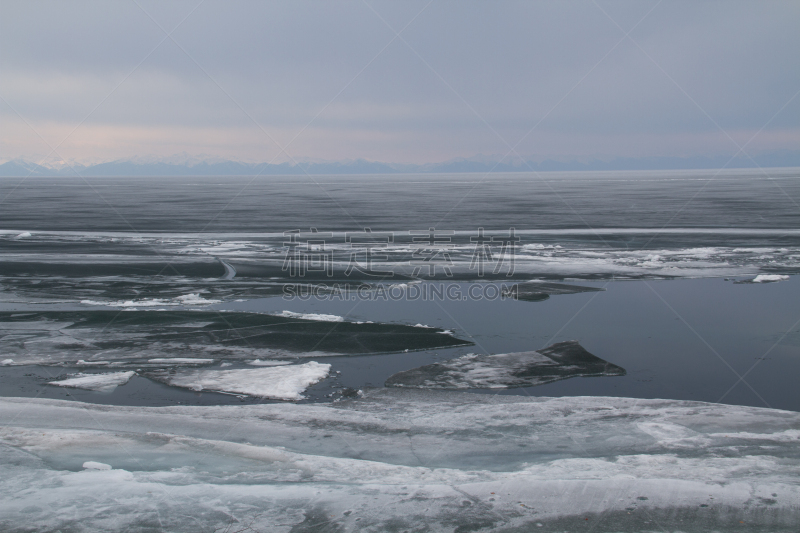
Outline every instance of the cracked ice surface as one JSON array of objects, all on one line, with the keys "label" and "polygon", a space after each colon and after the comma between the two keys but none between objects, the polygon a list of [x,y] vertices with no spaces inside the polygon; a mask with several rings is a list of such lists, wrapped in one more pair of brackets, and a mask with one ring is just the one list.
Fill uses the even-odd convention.
[{"label": "cracked ice surface", "polygon": [[[213,531],[251,529],[257,531],[379,531],[404,530],[459,531],[528,531],[542,523],[543,531],[591,526],[598,530],[700,530],[719,529],[790,531],[800,519],[800,413],[695,402],[595,397],[521,398],[414,390],[379,389],[368,391],[363,398],[330,404],[142,408],[109,406],[52,400],[7,398],[0,400],[0,528],[4,531],[97,531],[120,530]],[[87,462],[111,466],[109,470],[84,469]]]}]

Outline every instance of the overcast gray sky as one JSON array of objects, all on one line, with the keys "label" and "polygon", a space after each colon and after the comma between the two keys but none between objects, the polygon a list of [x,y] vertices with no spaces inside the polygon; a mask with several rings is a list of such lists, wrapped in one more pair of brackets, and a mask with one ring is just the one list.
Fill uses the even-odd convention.
[{"label": "overcast gray sky", "polygon": [[516,153],[530,159],[735,154],[741,145],[749,154],[800,147],[800,1],[754,1],[516,2],[415,1],[291,2],[144,1],[52,2],[2,0],[0,10],[0,160],[43,157],[55,149],[50,162],[63,158],[85,162],[134,157],[163,157],[180,154],[252,161],[281,161],[304,158],[335,160],[361,158],[391,162],[425,163],[484,154]]}]

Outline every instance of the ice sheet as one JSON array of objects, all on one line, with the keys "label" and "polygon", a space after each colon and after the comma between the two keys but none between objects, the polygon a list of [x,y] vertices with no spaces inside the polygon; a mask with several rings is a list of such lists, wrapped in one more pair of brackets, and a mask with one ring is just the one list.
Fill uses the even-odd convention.
[{"label": "ice sheet", "polygon": [[[521,239],[514,251],[515,273],[559,279],[566,277],[593,279],[755,276],[765,267],[777,274],[797,274],[800,256],[796,228],[749,228],[732,226],[724,228],[712,227],[653,228],[611,227],[515,230]],[[199,277],[217,280],[221,277],[231,282],[217,289],[230,295],[230,287],[244,288],[247,278],[276,278],[294,282],[283,269],[285,256],[284,236],[279,233],[223,233],[195,235],[180,233],[137,234],[106,231],[90,232],[50,231],[33,233],[7,230],[0,240],[8,249],[1,257],[6,264],[19,263],[50,271],[48,265],[60,264],[58,272],[122,272],[131,275],[142,272],[141,265],[146,264],[155,276],[197,271]],[[395,232],[395,241],[380,250],[387,257],[381,268],[393,271],[397,279],[407,280],[415,269],[408,264],[417,248],[410,240],[407,227],[384,228]],[[478,279],[473,263],[475,247],[468,239],[477,234],[473,231],[457,231],[448,249],[453,273],[460,279]],[[347,233],[334,231],[325,251],[332,253],[331,265],[335,277],[342,278],[350,265],[351,245],[345,241]],[[487,270],[487,278],[503,279],[506,273]],[[638,247],[651,242],[660,244],[658,248]],[[161,261],[154,263],[153,250]],[[128,302],[112,296],[113,301]],[[87,295],[86,300],[99,301]],[[402,289],[403,282],[394,285]]]},{"label": "ice sheet", "polygon": [[284,365],[252,369],[206,370],[176,369],[178,370],[146,372],[144,375],[172,386],[187,388],[197,391],[217,391],[242,394],[266,398],[288,400],[298,400],[303,399],[302,393],[310,386],[327,377],[331,365],[312,362],[296,365]]},{"label": "ice sheet", "polygon": [[[249,406],[142,408],[102,406],[52,400],[0,399],[0,528],[6,531],[43,530],[110,531],[237,531],[415,531],[514,531],[547,530],[644,531],[793,531],[800,518],[800,413],[693,402],[615,398],[524,398],[385,389],[368,391],[363,398],[326,405],[277,404]],[[108,471],[83,467],[86,463],[109,466]]]},{"label": "ice sheet", "polygon": [[395,374],[386,381],[386,386],[438,389],[483,389],[525,387],[538,385],[572,377],[605,376],[614,376],[625,375],[625,369],[597,357],[588,352],[576,341],[565,341],[538,351],[522,352],[492,355],[479,355],[471,354],[446,361],[427,365]]},{"label": "ice sheet", "polygon": [[34,364],[53,365],[83,361],[122,362],[136,368],[144,364],[178,363],[191,360],[291,359],[350,354],[385,353],[471,345],[469,341],[442,334],[439,328],[422,329],[404,325],[340,321],[341,317],[330,315],[304,315],[300,318],[288,314],[276,315],[253,313],[177,309],[165,311],[155,310],[133,310],[88,309],[84,311],[38,311],[19,316],[12,312],[0,312],[0,351],[5,359],[13,359],[13,364]]}]

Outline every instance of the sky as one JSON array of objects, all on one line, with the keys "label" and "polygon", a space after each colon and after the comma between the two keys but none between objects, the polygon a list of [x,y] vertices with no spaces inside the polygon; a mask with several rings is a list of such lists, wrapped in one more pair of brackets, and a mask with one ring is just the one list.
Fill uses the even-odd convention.
[{"label": "sky", "polygon": [[0,5],[0,162],[18,158],[53,165],[65,160],[86,164],[121,159],[173,161],[176,157],[253,162],[339,161],[356,159],[417,164],[480,156],[572,160],[660,156],[730,156],[800,148],[800,1],[679,1],[591,2],[480,1],[220,2],[214,0],[54,2],[4,0]]}]

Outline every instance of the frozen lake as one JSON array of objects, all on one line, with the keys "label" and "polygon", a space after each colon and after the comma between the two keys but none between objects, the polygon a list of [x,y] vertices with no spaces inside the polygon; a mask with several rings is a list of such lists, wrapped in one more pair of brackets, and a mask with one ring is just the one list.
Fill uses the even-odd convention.
[{"label": "frozen lake", "polygon": [[800,338],[800,178],[791,168],[766,179],[748,171],[406,176],[336,176],[301,184],[298,177],[129,179],[0,179],[0,194],[10,196],[0,215],[0,528],[11,531],[150,531],[406,531],[420,524],[442,531],[682,530],[794,531],[800,519],[798,477]]}]

